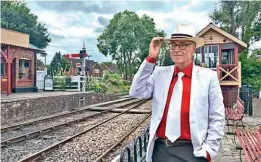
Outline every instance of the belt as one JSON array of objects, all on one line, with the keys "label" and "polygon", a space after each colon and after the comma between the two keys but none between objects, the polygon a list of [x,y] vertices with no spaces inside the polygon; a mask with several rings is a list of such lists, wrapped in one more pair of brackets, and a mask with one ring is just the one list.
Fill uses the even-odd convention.
[{"label": "belt", "polygon": [[192,145],[192,142],[187,140],[177,140],[173,142],[172,142],[168,139],[161,138],[157,138],[158,141],[159,139],[159,141],[167,146],[172,147],[179,146]]}]

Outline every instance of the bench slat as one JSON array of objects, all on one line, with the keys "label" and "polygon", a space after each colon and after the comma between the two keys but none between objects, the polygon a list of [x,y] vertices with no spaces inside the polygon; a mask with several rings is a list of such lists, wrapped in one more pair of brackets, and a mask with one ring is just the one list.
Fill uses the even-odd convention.
[{"label": "bench slat", "polygon": [[[261,135],[259,129],[253,131],[249,131],[237,129],[236,132],[236,134],[238,138],[246,158],[248,162],[249,162],[253,161],[256,157],[261,156]],[[261,162],[261,159],[257,159],[256,162]]]},{"label": "bench slat", "polygon": [[261,149],[259,141],[257,141],[257,140],[254,133],[252,132],[246,131],[246,133],[248,144],[247,149],[248,147],[248,151],[251,155],[252,159],[256,159],[254,158],[257,157],[261,155]]}]

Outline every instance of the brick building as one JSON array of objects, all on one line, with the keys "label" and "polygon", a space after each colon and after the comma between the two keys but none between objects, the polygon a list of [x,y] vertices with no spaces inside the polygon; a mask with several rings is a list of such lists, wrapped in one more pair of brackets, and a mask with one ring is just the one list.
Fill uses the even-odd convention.
[{"label": "brick building", "polygon": [[37,92],[36,81],[36,58],[37,52],[41,51],[29,43],[29,35],[11,30],[1,28],[1,93],[7,93],[8,96],[12,92]]},{"label": "brick building", "polygon": [[[112,64],[107,66],[103,63],[99,63],[92,60],[87,60],[86,58],[85,62],[86,66],[85,64],[86,70],[85,68],[86,74],[89,77],[103,77],[103,74],[105,70],[106,70],[112,73],[117,73],[117,68],[116,64]],[[65,74],[68,75],[78,75],[80,71],[81,67],[81,60],[76,58],[67,58],[67,59],[71,66],[70,70]]]}]

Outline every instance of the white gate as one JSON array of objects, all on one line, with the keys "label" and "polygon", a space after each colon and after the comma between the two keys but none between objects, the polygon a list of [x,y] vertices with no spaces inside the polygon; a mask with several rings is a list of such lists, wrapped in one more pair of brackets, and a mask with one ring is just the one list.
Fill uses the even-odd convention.
[{"label": "white gate", "polygon": [[44,78],[47,74],[47,68],[45,68],[44,71],[37,71],[37,76],[36,74],[37,80],[36,84],[37,83],[36,85],[38,89],[39,90],[43,90],[44,88]]}]

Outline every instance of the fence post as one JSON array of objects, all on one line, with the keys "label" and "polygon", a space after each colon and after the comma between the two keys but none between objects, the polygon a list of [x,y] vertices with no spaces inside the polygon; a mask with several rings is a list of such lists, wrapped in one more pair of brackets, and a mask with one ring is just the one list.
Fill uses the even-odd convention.
[{"label": "fence post", "polygon": [[147,133],[145,129],[144,131],[144,150],[145,154],[147,150]]},{"label": "fence post", "polygon": [[127,150],[127,157],[128,155],[127,159],[128,157],[128,162],[131,162],[131,151],[129,147],[127,145],[127,148],[126,146],[122,152],[121,151],[120,162],[124,162],[124,155]]},{"label": "fence post", "polygon": [[248,98],[249,104],[249,116],[252,116],[253,114],[252,100],[252,86],[250,85],[248,86],[249,92]]},{"label": "fence post", "polygon": [[244,114],[247,114],[248,112],[248,90],[247,85],[243,85],[243,94],[244,108]]},{"label": "fence post", "polygon": [[137,148],[137,141],[139,141],[139,157],[142,158],[142,140],[141,136],[138,136],[134,141],[134,162],[137,162],[138,161]]},{"label": "fence post", "polygon": [[239,98],[243,101],[244,101],[243,96],[243,91],[244,91],[243,87],[240,87],[239,92]]}]

